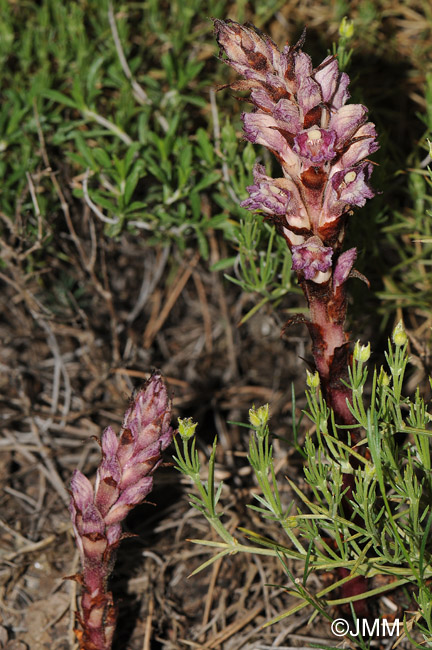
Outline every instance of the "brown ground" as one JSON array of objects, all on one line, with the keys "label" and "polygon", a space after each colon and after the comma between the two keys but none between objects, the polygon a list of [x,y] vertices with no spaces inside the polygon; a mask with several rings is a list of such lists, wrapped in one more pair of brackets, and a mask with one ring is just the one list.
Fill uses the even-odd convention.
[{"label": "brown ground", "polygon": [[[215,434],[220,438],[216,478],[225,482],[222,498],[229,529],[233,531],[241,525],[284,541],[280,532],[246,508],[256,487],[246,460],[248,432],[225,422],[245,420],[251,404],[270,403],[274,433],[290,438],[291,422],[290,382],[294,380],[300,397],[308,342],[305,330],[293,328],[282,341],[280,317],[269,308],[240,329],[236,325],[252,300],[206,268],[191,252],[175,262],[167,262],[163,252],[145,248],[142,242],[124,238],[116,245],[98,238],[93,268],[88,268],[90,216],[84,213],[80,229],[81,252],[76,249],[73,236],[61,240],[69,259],[69,274],[85,287],[86,309],[77,309],[72,293],[62,295],[62,309],[54,316],[43,308],[48,275],[54,292],[57,256],[47,259],[45,277],[23,277],[17,255],[11,262],[9,280],[3,287],[1,324],[2,356],[2,475],[6,478],[1,507],[2,564],[0,602],[6,627],[32,650],[73,648],[72,627],[77,585],[62,578],[79,570],[67,509],[67,489],[72,471],[78,467],[92,478],[99,459],[99,448],[94,440],[109,423],[118,430],[132,389],[155,367],[161,369],[173,394],[175,415],[192,415],[197,421],[203,464]],[[204,519],[187,505],[188,483],[170,466],[158,472],[151,502],[135,509],[128,520],[128,530],[139,537],[122,542],[112,586],[120,609],[118,649],[182,648],[249,649],[310,647],[309,642],[332,644],[328,624],[318,619],[308,627],[309,609],[263,631],[262,624],[294,604],[295,600],[282,589],[290,583],[277,559],[239,555],[225,559],[191,578],[187,576],[209,556],[206,548],[189,543],[190,538],[214,539]],[[282,495],[288,503],[293,497],[283,475],[301,481],[301,462],[288,444],[276,440],[276,462]],[[316,593],[323,580],[311,575],[308,585]],[[220,243],[213,237],[213,261],[220,255]],[[104,288],[94,278],[103,277]],[[292,564],[294,576],[301,569]],[[290,306],[300,299],[290,297]],[[299,397],[298,410],[305,404]]]}]

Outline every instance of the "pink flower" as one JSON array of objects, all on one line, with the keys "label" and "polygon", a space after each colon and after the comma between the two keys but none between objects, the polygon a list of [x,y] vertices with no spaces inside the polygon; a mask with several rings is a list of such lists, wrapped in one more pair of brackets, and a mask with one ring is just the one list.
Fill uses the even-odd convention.
[{"label": "pink flower", "polygon": [[265,168],[261,165],[257,164],[254,169],[254,178],[255,184],[247,187],[250,197],[241,203],[242,207],[252,210],[259,210],[267,214],[283,216],[287,213],[288,207],[292,193],[288,190],[286,179],[273,179],[265,174]]},{"label": "pink flower", "polygon": [[329,247],[325,247],[319,237],[314,236],[309,238],[306,242],[300,245],[296,245],[292,246],[292,268],[297,271],[302,271],[306,280],[313,280],[317,283],[320,284],[328,280],[331,276],[333,249]]},{"label": "pink flower", "polygon": [[[252,142],[265,146],[276,155],[281,165],[283,174],[288,184],[284,186],[277,178],[278,199],[271,197],[276,181],[257,182],[248,188],[251,198],[241,204],[251,210],[263,210],[268,216],[272,210],[277,221],[285,223],[287,242],[296,243],[300,219],[308,222],[309,236],[318,236],[324,243],[337,241],[343,224],[340,218],[353,206],[361,206],[374,195],[368,181],[373,167],[365,159],[378,149],[374,125],[366,120],[367,108],[358,104],[347,104],[349,76],[339,71],[337,60],[330,55],[314,70],[310,57],[301,50],[304,38],[294,46],[286,46],[281,53],[272,40],[250,26],[243,26],[231,21],[215,20],[215,32],[224,61],[237,70],[246,80],[232,83],[232,88],[251,91],[251,101],[255,107],[253,111],[243,114],[245,137]],[[288,190],[294,198],[293,185],[297,188],[295,201],[289,201],[283,191]]]}]

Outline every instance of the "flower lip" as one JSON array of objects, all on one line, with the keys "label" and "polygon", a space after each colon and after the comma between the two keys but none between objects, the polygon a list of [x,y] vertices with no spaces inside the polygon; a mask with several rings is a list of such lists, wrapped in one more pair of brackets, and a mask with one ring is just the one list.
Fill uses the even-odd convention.
[{"label": "flower lip", "polygon": [[293,150],[301,156],[312,163],[319,164],[332,160],[336,156],[336,152],[334,146],[336,139],[336,131],[319,128],[314,126],[308,130],[300,133],[294,138],[294,143]]},{"label": "flower lip", "polygon": [[261,165],[257,164],[254,169],[254,178],[255,184],[247,187],[250,197],[242,202],[240,206],[252,210],[260,210],[269,215],[275,215],[282,216],[286,214],[291,196],[291,192],[287,188],[283,187],[284,179],[273,179],[265,174],[265,168]]},{"label": "flower lip", "polygon": [[375,195],[367,182],[372,171],[372,164],[365,161],[353,168],[342,170],[334,174],[331,179],[332,186],[337,196],[339,201],[349,205],[363,206],[367,198],[371,198]]},{"label": "flower lip", "polygon": [[316,236],[312,236],[307,241],[302,244],[292,246],[292,268],[297,271],[303,271],[304,277],[308,280],[319,280],[320,283],[329,279],[331,272],[333,249],[329,247],[324,246],[320,238]]}]

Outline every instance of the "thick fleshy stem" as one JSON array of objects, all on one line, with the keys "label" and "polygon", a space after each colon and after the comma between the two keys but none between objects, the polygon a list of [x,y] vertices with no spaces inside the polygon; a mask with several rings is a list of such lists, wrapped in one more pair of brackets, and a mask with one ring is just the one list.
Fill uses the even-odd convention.
[{"label": "thick fleshy stem", "polygon": [[79,627],[75,630],[81,650],[111,650],[117,614],[112,595],[108,588],[108,579],[113,569],[116,551],[123,537],[121,523],[133,507],[142,502],[151,490],[153,485],[152,474],[162,461],[161,452],[171,443],[173,432],[170,425],[171,404],[164,382],[159,374],[153,374],[144,386],[137,392],[125,414],[119,437],[110,426],[103,432],[101,440],[102,459],[97,471],[95,486],[77,469],[73,474],[70,487],[71,499],[69,507],[76,541],[81,556],[82,572],[72,577],[82,585],[81,613],[76,614]]},{"label": "thick fleshy stem", "polygon": [[[310,308],[310,320],[307,324],[312,338],[312,346],[316,367],[319,373],[322,392],[327,403],[334,411],[336,423],[347,425],[351,425],[356,423],[354,418],[348,407],[347,402],[351,400],[351,390],[343,384],[341,380],[348,380],[347,368],[350,361],[350,352],[346,334],[343,327],[346,314],[346,299],[344,287],[337,304],[321,293],[326,290],[320,285],[306,281],[300,281]],[[366,592],[368,588],[368,580],[362,576],[356,576],[342,586],[341,591],[341,598],[350,598]],[[346,517],[352,515],[352,508],[349,501],[352,497],[354,485],[354,475],[349,473],[343,473],[341,491],[345,493],[343,506]],[[358,617],[367,618],[369,614],[367,602],[363,599],[354,602],[354,609]],[[350,433],[350,444],[355,445],[358,440],[355,428]],[[340,578],[346,578],[349,574],[348,570],[341,567],[338,573]],[[352,468],[358,467],[358,461],[354,456],[351,461]],[[346,615],[351,613],[348,607]]]},{"label": "thick fleshy stem", "polygon": [[326,285],[319,285],[301,278],[300,283],[309,304],[309,319],[307,324],[312,340],[312,350],[316,368],[320,376],[321,388],[327,403],[333,410],[340,424],[354,424],[354,419],[345,401],[350,397],[350,390],[342,383],[341,379],[348,379],[347,369],[350,359],[349,345],[344,327],[347,306],[344,286],[342,286],[338,296],[329,296]]},{"label": "thick fleshy stem", "polygon": [[[337,424],[351,425],[354,421],[347,404],[351,394],[341,381],[347,377],[350,354],[344,326],[346,314],[346,283],[350,274],[360,275],[352,270],[356,255],[356,248],[341,253],[346,223],[355,206],[363,206],[374,194],[369,184],[373,166],[368,157],[378,149],[374,124],[367,121],[367,108],[358,104],[347,104],[349,76],[339,70],[336,58],[329,55],[317,68],[313,68],[310,57],[302,51],[305,33],[295,46],[286,45],[281,52],[272,40],[251,25],[241,25],[232,21],[215,20],[215,34],[220,47],[220,58],[244,78],[229,85],[234,90],[249,91],[254,110],[242,115],[245,136],[250,142],[263,145],[275,155],[281,167],[282,177],[275,179],[267,175],[264,167],[256,163],[254,171],[254,184],[248,187],[249,197],[240,205],[252,211],[259,211],[275,224],[279,232],[284,236],[292,254],[292,265],[308,302],[309,318],[303,317],[312,337],[312,350],[324,397],[333,410]],[[348,501],[353,485],[352,475],[344,474],[344,487],[348,488],[344,506],[349,513],[350,505]],[[351,433],[351,444],[356,444],[355,434]],[[362,592],[364,586],[355,585]]]}]

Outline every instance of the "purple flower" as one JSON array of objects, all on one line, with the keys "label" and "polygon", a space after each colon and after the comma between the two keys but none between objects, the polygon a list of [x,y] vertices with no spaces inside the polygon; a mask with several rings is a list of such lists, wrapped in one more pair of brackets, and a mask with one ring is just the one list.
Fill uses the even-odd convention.
[{"label": "purple flower", "polygon": [[250,210],[260,210],[269,215],[277,215],[282,216],[286,214],[291,196],[291,192],[286,187],[287,184],[285,179],[273,179],[265,174],[265,169],[262,165],[256,164],[254,170],[254,180],[255,184],[247,187],[250,197],[242,202],[241,206]]},{"label": "purple flower", "polygon": [[[231,21],[215,20],[215,29],[223,60],[236,69],[245,79],[233,83],[232,88],[251,91],[251,101],[255,107],[252,112],[243,114],[245,136],[251,142],[265,146],[276,155],[288,184],[284,187],[291,192],[290,201],[269,200],[271,182],[267,177],[266,186],[257,182],[249,188],[252,197],[242,204],[251,210],[271,211],[285,222],[286,236],[292,246],[298,236],[299,220],[310,236],[318,236],[323,241],[334,242],[338,240],[343,223],[339,218],[352,206],[361,206],[374,195],[368,183],[372,168],[365,159],[378,149],[374,125],[366,120],[367,108],[359,104],[347,104],[349,76],[339,71],[336,58],[330,55],[315,70],[309,56],[301,50],[302,40],[296,46],[285,46],[281,53],[272,40],[249,26],[243,26]],[[281,179],[277,179],[277,186],[281,188]]]},{"label": "purple flower", "polygon": [[314,76],[321,88],[322,96],[324,102],[335,109],[339,108],[346,102],[350,95],[347,89],[349,82],[349,78],[347,74],[339,71],[337,60],[332,56],[328,56],[316,70]]},{"label": "purple flower", "polygon": [[349,206],[364,206],[368,198],[372,198],[374,194],[368,182],[370,176],[372,171],[372,164],[364,162],[356,166],[335,173],[331,179],[331,184],[328,188],[328,194],[324,204],[327,223],[334,219],[336,219],[347,210]]},{"label": "purple flower", "polygon": [[357,251],[356,248],[351,248],[343,253],[339,256],[333,276],[333,287],[335,291],[342,285],[345,283],[348,278],[357,255]]},{"label": "purple flower", "polygon": [[322,129],[313,127],[307,131],[299,133],[294,139],[293,151],[311,163],[320,164],[332,160],[336,155],[334,148],[336,137],[335,131]]},{"label": "purple flower", "polygon": [[265,113],[256,112],[242,114],[245,137],[254,144],[262,144],[273,152],[279,159],[283,167],[285,167],[288,177],[295,175],[299,172],[299,162],[298,157],[292,150],[287,141],[287,137],[279,132],[284,129],[278,123],[273,116]]},{"label": "purple flower", "polygon": [[296,245],[292,246],[292,268],[297,271],[302,271],[306,280],[312,280],[318,284],[328,281],[331,276],[333,249],[329,247],[325,247],[319,237],[314,236],[309,238],[306,242],[300,245]]},{"label": "purple flower", "polygon": [[228,54],[228,63],[242,75],[249,79],[255,79],[261,81],[266,81],[268,75],[272,75],[275,71],[280,69],[280,52],[272,40],[249,27],[242,26],[231,20],[224,22],[220,20],[214,20],[216,37],[221,48]]}]

